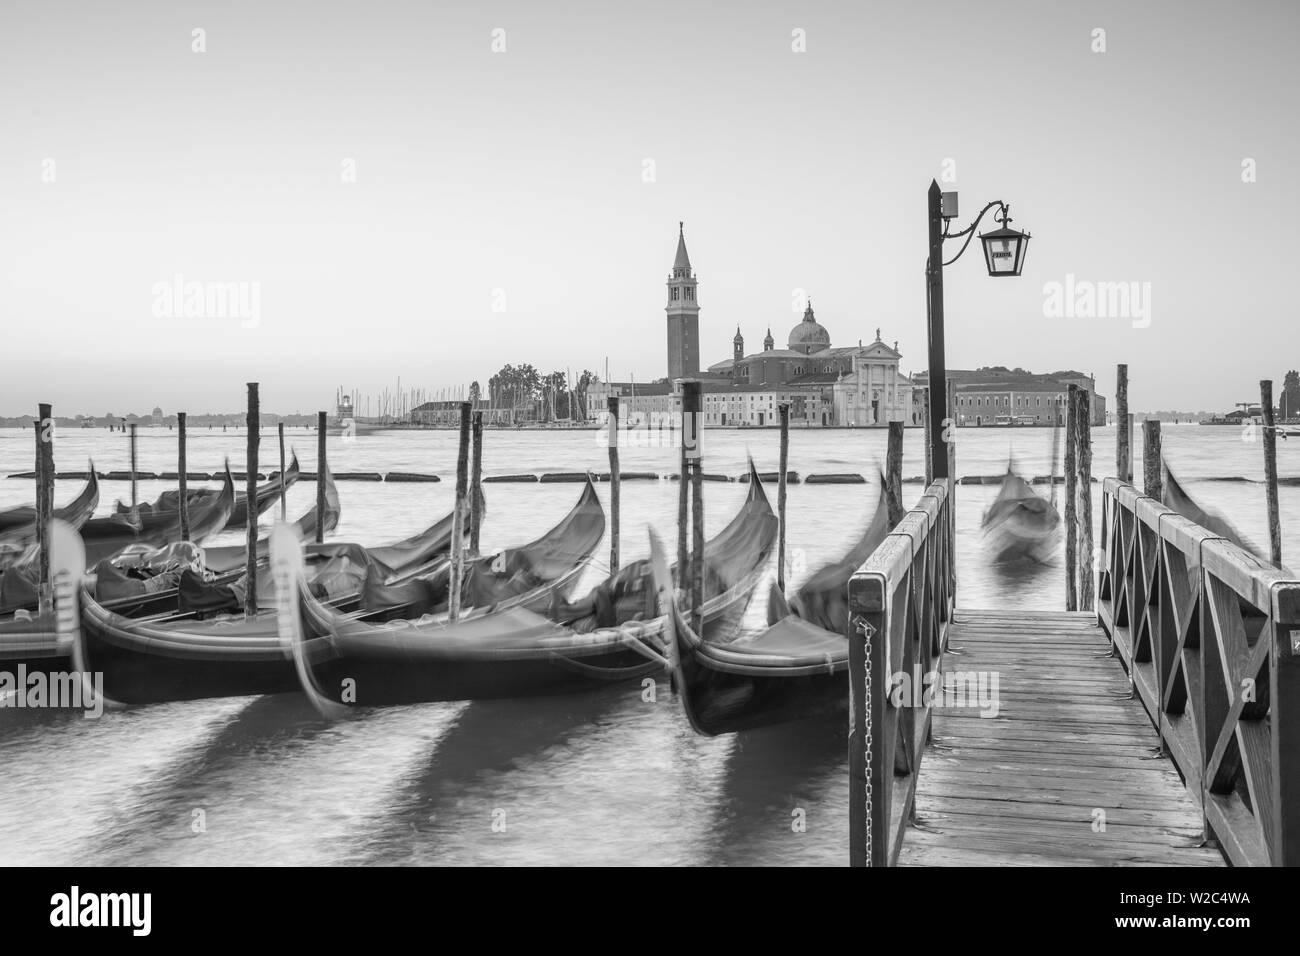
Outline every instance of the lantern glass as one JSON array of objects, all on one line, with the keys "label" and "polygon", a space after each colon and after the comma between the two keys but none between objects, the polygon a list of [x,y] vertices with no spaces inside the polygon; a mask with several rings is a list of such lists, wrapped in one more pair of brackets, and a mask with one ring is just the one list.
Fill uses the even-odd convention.
[{"label": "lantern glass", "polygon": [[984,250],[989,275],[995,277],[1020,276],[1030,235],[1008,228],[1003,228],[980,235]]}]

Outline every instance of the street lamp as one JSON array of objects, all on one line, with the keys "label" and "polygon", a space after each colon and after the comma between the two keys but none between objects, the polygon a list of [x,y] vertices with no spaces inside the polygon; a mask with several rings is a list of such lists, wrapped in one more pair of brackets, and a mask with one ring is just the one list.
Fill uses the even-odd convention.
[{"label": "street lamp", "polygon": [[[947,392],[944,335],[943,267],[955,263],[967,249],[983,217],[992,209],[996,209],[993,220],[1002,227],[980,235],[988,271],[991,277],[1020,276],[1030,235],[1010,228],[1009,206],[1000,200],[988,203],[969,226],[959,232],[951,233],[951,220],[958,216],[957,192],[941,192],[937,181],[932,181],[928,194],[929,255],[926,266],[929,351],[928,355],[932,478],[937,479],[950,478],[945,432],[950,425],[946,425]],[[964,237],[965,241],[953,258],[945,262],[942,255],[944,241]]]}]

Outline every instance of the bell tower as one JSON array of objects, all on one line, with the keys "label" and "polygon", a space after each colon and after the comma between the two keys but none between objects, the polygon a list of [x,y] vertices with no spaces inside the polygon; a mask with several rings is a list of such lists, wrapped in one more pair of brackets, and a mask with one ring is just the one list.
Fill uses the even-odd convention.
[{"label": "bell tower", "polygon": [[684,223],[679,222],[679,239],[672,271],[667,281],[668,299],[666,307],[667,330],[668,379],[673,380],[691,376],[699,372],[699,350],[697,280],[692,271],[684,240]]}]

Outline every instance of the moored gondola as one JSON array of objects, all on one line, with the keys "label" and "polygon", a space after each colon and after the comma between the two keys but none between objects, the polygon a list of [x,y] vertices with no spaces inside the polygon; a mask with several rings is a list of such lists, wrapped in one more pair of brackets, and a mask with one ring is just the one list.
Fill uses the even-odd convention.
[{"label": "moored gondola", "polygon": [[1161,502],[1167,507],[1205,529],[1228,540],[1252,554],[1260,560],[1268,563],[1267,554],[1241,532],[1234,524],[1218,511],[1202,506],[1187,492],[1168,467],[1167,463],[1161,461],[1162,483]]},{"label": "moored gondola", "polygon": [[996,497],[986,510],[982,522],[985,543],[992,561],[1000,563],[1027,561],[1045,564],[1054,559],[1061,539],[1061,518],[1054,504],[1041,496],[1022,478],[1014,472],[1009,464]]},{"label": "moored gondola", "polygon": [[[93,514],[98,505],[100,493],[99,479],[91,461],[86,485],[78,495],[66,505],[53,510],[52,516],[78,530]],[[33,506],[19,506],[0,511],[0,535],[6,539],[33,537],[35,533],[36,511]]]},{"label": "moored gondola", "polygon": [[[198,620],[192,613],[134,619],[113,612],[96,601],[90,589],[82,588],[81,658],[87,671],[102,672],[105,696],[118,703],[137,704],[179,700],[289,692],[300,688],[292,660],[279,638],[273,602],[259,594],[259,612],[250,618],[242,614],[222,614]],[[386,547],[369,548],[343,543],[308,546],[307,552],[314,565],[310,572],[310,589],[316,597],[341,610],[357,610],[364,577],[378,573],[387,584],[396,585],[420,575],[437,575],[447,561],[453,525],[450,515],[422,533]],[[271,587],[270,573],[258,577],[264,587]],[[586,493],[578,507],[590,507]]]},{"label": "moored gondola", "polygon": [[[86,549],[87,560],[93,565],[133,544],[158,547],[182,540],[180,514],[176,509],[160,508],[90,519],[80,530]],[[227,464],[221,489],[217,495],[189,511],[190,542],[197,544],[225,527],[235,503],[234,480]]]},{"label": "moored gondola", "polygon": [[[83,524],[79,531],[84,547],[85,556],[92,566],[111,556],[133,547],[146,551],[180,541],[179,517],[170,525],[158,522],[147,533],[139,523],[133,523],[128,516],[115,515],[107,518],[93,518]],[[27,547],[22,555],[13,562],[0,577],[0,614],[36,609],[39,572],[36,547]],[[234,497],[233,481],[228,470],[221,495],[195,511],[191,521],[191,539],[199,542],[221,528],[227,519]]]},{"label": "moored gondola", "polygon": [[[689,723],[700,734],[712,736],[797,720],[841,713],[848,705],[847,581],[890,531],[887,490],[882,480],[876,509],[864,532],[845,556],[815,574],[786,602],[787,612],[754,636],[697,634],[680,608],[673,607],[668,629],[673,684]],[[782,606],[774,600],[769,608]]]},{"label": "moored gondola", "polygon": [[[324,608],[304,591],[300,596],[303,641],[295,645],[304,688],[327,714],[345,706],[375,706],[420,702],[550,695],[584,690],[622,680],[641,679],[665,669],[667,606],[673,593],[670,579],[657,584],[648,559],[630,563],[578,602],[529,602],[531,606],[480,609],[453,623],[443,618],[380,624],[346,619]],[[701,609],[707,630],[735,627],[768,563],[778,524],[759,481],[752,480],[745,502],[731,523],[705,545],[705,600]]]},{"label": "moored gondola", "polygon": [[[277,475],[259,486],[256,495],[256,513],[260,516],[273,506],[280,496],[282,485],[286,492],[299,480],[301,471],[299,461],[295,451],[283,477]],[[178,489],[162,493],[156,501],[134,509],[119,500],[115,505],[114,513],[120,515],[130,514],[134,510],[144,515],[154,514],[165,515],[179,512],[180,493]],[[222,530],[236,530],[246,527],[248,516],[247,493],[237,491],[231,512]],[[205,507],[222,492],[217,489],[194,489],[187,492],[186,500],[192,513],[197,508]]]}]

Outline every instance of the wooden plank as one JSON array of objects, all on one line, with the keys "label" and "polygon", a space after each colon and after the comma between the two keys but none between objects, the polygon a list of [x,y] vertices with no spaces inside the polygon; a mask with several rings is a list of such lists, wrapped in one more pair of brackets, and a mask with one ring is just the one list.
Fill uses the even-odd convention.
[{"label": "wooden plank", "polygon": [[[908,829],[899,857],[900,865],[1224,865],[1220,851],[1201,846],[1203,821],[1197,801],[1187,791],[1171,760],[1163,754],[1145,702],[1133,696],[1130,681],[1094,614],[1008,610],[982,612],[960,609],[954,613],[949,652],[940,663],[942,672],[990,672],[998,674],[997,716],[982,716],[978,706],[933,708],[932,740],[923,754],[916,782],[915,811],[922,828]],[[1152,665],[1139,665],[1139,688],[1146,690]],[[1105,811],[1105,829],[1101,831],[1098,811]]]}]

